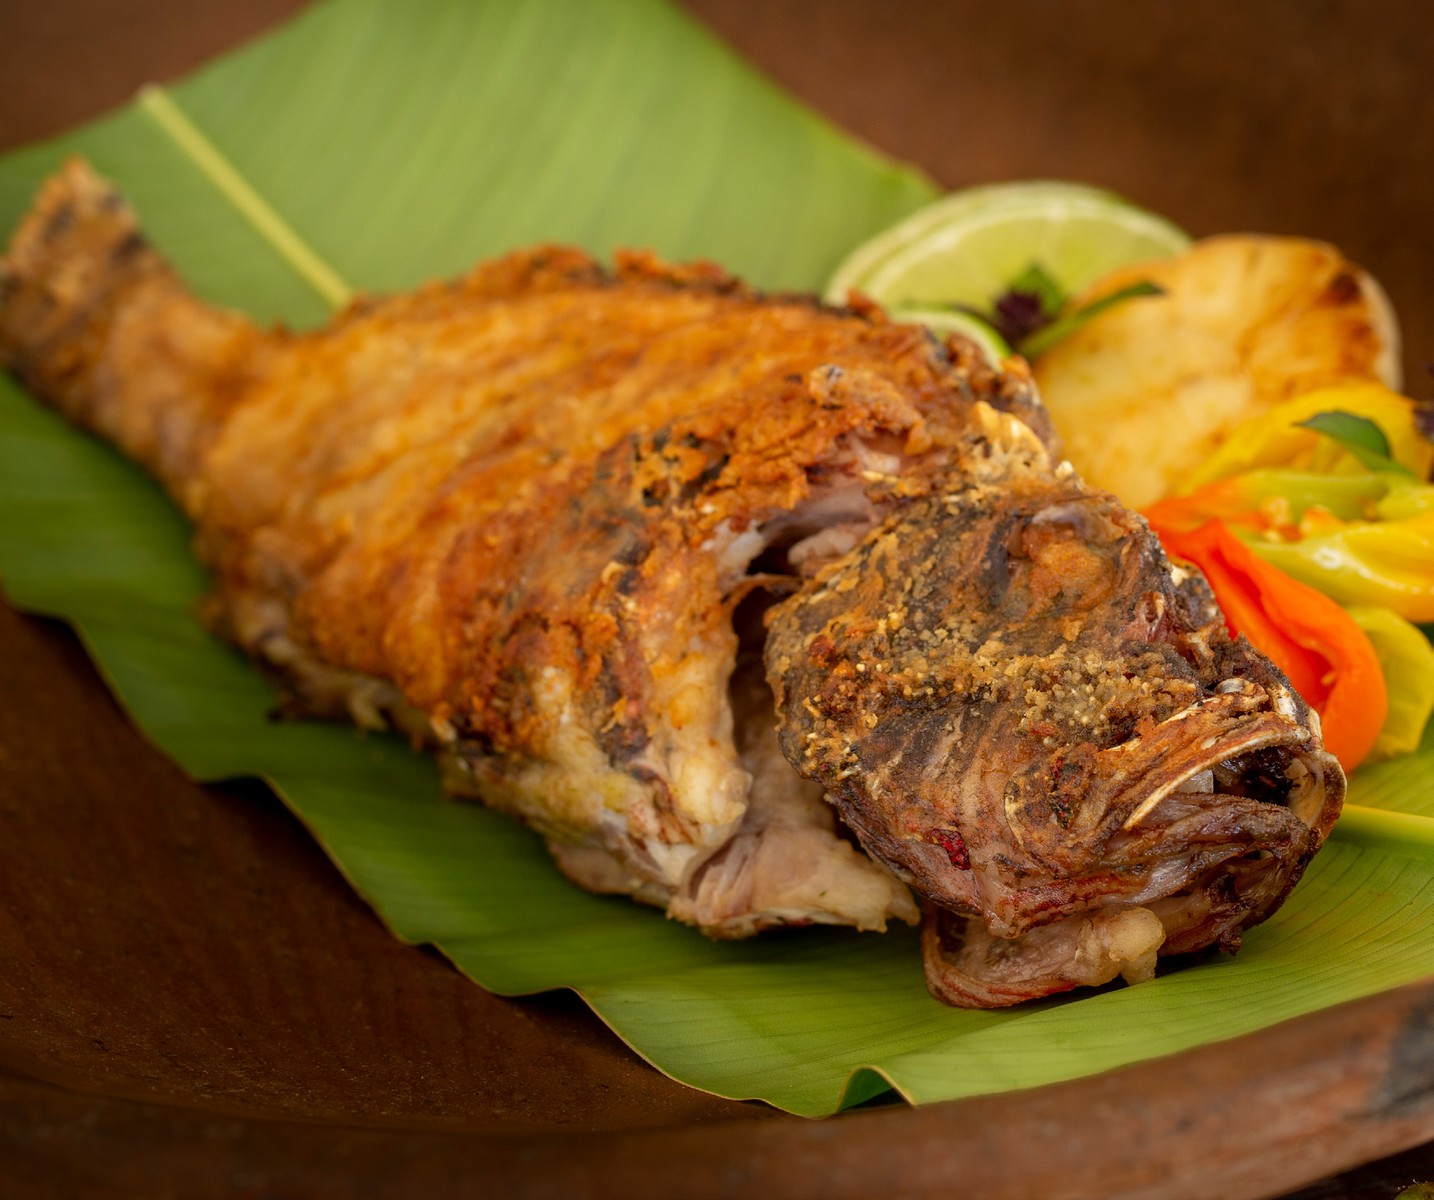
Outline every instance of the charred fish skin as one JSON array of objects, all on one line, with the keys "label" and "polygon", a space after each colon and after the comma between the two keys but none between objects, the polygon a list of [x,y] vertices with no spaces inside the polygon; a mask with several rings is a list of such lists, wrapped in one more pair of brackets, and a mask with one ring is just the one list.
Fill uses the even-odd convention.
[{"label": "charred fish skin", "polygon": [[[939,997],[984,1006],[1141,971],[1153,952],[1233,940],[1277,903],[1332,822],[1343,780],[1319,748],[1315,720],[1262,659],[1220,637],[1207,589],[1174,575],[1141,523],[1055,465],[1055,443],[1023,366],[993,372],[968,342],[893,323],[859,298],[842,310],[802,297],[760,294],[710,264],[673,266],[629,252],[609,270],[575,249],[539,246],[401,296],[363,299],[312,334],[265,329],[197,301],[149,245],[115,190],[76,161],[46,185],[0,268],[0,358],[44,401],[115,443],[161,478],[195,524],[197,553],[215,575],[208,619],[284,685],[292,712],[396,727],[436,750],[448,788],[507,812],[541,832],[562,869],[583,887],[632,895],[721,938],[812,920],[873,929],[918,915],[899,874],[930,898],[926,970]],[[762,592],[778,597],[764,658],[781,717],[753,674],[761,633],[742,643],[733,621]],[[1091,700],[1072,706],[1054,688],[1090,685]],[[872,855],[859,854],[835,823],[838,809]]]},{"label": "charred fish skin", "polygon": [[819,780],[865,846],[929,901],[927,956],[931,982],[957,1003],[1002,1004],[1151,969],[1153,957],[1216,944],[1233,950],[1242,930],[1266,918],[1292,887],[1334,823],[1344,793],[1344,775],[1319,743],[1318,719],[1278,671],[1243,639],[1231,640],[1204,580],[1169,564],[1145,521],[1049,461],[1044,447],[1013,423],[991,417],[988,432],[958,450],[945,486],[901,506],[847,558],[830,566],[770,614],[767,653],[784,751],[803,774]]}]

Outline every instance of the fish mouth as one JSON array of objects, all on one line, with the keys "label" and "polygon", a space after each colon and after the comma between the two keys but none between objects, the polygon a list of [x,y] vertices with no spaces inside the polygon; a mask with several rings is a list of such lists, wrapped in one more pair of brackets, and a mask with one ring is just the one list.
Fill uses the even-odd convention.
[{"label": "fish mouth", "polygon": [[[961,1006],[997,1007],[1117,979],[1138,983],[1154,976],[1157,960],[1217,947],[1234,953],[1245,930],[1268,918],[1292,889],[1336,820],[1344,791],[1344,776],[1336,760],[1319,745],[1318,717],[1306,712],[1312,730],[1298,723],[1292,693],[1277,694],[1271,711],[1246,727],[1184,739],[1193,749],[1167,770],[1150,769],[1143,798],[1116,809],[1120,821],[1091,868],[1055,883],[1036,882],[1012,892],[1004,921],[989,921],[927,903],[922,936],[927,983],[936,995]],[[1207,724],[1213,716],[1208,700],[1170,719],[1167,740],[1184,720]],[[1142,751],[1145,758],[1160,758],[1159,737]]]},{"label": "fish mouth", "polygon": [[1224,704],[1228,711],[1246,699],[1268,705],[1268,712],[1253,730],[1242,729],[1233,736],[1219,731],[1206,734],[1196,745],[1205,755],[1154,778],[1154,785],[1122,821],[1121,828],[1130,832],[1154,817],[1177,794],[1225,794],[1284,805],[1309,828],[1322,821],[1325,809],[1323,785],[1329,755],[1322,751],[1301,755],[1297,748],[1320,740],[1319,716],[1307,708],[1300,723],[1302,703],[1286,685],[1271,680],[1261,687],[1246,679],[1232,678],[1219,685],[1212,694],[1169,718],[1156,732],[1168,731],[1186,722],[1210,715],[1213,706]]},{"label": "fish mouth", "polygon": [[[1239,947],[1242,932],[1269,917],[1293,887],[1333,826],[1343,799],[1345,779],[1336,759],[1319,746],[1317,716],[1307,713],[1315,728],[1312,736],[1296,724],[1283,730],[1252,732],[1182,775],[1173,785],[1159,788],[1128,817],[1108,849],[1120,861],[1151,862],[1147,883],[1124,903],[1146,908],[1159,918],[1166,934],[1158,953],[1169,957],[1216,944],[1231,952]],[[1181,855],[1159,854],[1160,846],[1185,845],[1190,849]]]}]

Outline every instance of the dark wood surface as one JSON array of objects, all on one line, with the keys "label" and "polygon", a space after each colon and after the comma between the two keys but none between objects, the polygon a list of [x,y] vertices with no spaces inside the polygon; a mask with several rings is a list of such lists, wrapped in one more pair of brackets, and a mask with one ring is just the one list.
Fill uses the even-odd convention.
[{"label": "dark wood surface", "polygon": [[[0,1195],[255,1196],[431,1195],[1164,1197],[1273,1196],[1310,1183],[1304,1200],[1374,1200],[1434,1171],[1429,1147],[1380,1160],[1434,1137],[1434,984],[1401,990],[1239,1041],[1057,1088],[913,1110],[892,1106],[815,1123],[689,1090],[645,1066],[568,995],[504,1001],[467,983],[435,954],[394,943],[280,804],[257,786],[195,787],[130,727],[66,629],[0,608]],[[1434,356],[1434,160],[1434,43],[1424,3],[1121,2],[885,3],[880,0],[694,0],[687,6],[782,84],[861,138],[917,163],[948,187],[1003,177],[1078,177],[1123,191],[1198,232],[1248,227],[1331,238],[1385,281],[1404,320],[1410,371]],[[171,78],[296,9],[294,0],[55,0],[0,6],[0,147],[56,131],[125,100],[141,81]]]}]

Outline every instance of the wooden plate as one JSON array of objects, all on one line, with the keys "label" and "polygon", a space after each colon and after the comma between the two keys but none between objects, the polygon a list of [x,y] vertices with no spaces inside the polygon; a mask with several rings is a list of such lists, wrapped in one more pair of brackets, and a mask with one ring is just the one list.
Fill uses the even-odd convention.
[{"label": "wooden plate", "polygon": [[[1268,1197],[1434,1138],[1434,982],[1386,994],[1240,1040],[1060,1087],[913,1110],[896,1105],[811,1123],[679,1086],[638,1061],[571,996],[505,1001],[466,983],[436,955],[394,943],[281,806],[259,787],[196,788],[132,729],[64,628],[0,609],[0,1193],[36,1194],[394,1196],[456,1192],[535,1196],[969,1195],[987,1197]],[[843,127],[954,186],[1004,177],[1076,177],[1119,190],[1200,233],[1236,228],[1328,237],[1382,278],[1403,318],[1412,392],[1434,392],[1420,361],[1434,355],[1434,164],[1425,145],[1434,124],[1434,57],[1424,4],[1207,0],[1198,7],[1070,0],[891,4],[876,0],[690,0],[689,7],[747,57]],[[53,132],[124,100],[141,81],[171,78],[297,8],[293,0],[52,0],[0,10],[0,148]],[[1305,1193],[1308,1197],[1385,1196],[1434,1167],[1428,1148]]]}]

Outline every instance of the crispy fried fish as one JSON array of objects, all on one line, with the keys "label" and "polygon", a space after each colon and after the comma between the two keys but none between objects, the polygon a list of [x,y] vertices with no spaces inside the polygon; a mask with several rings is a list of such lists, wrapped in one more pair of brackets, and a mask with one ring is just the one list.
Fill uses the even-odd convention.
[{"label": "crispy fried fish", "polygon": [[918,916],[908,885],[926,901],[926,970],[934,993],[955,1003],[989,1006],[1152,971],[1156,954],[1235,944],[1286,895],[1334,822],[1344,782],[1307,706],[1246,642],[1229,640],[1204,581],[1168,563],[1144,523],[1062,466],[1024,370],[991,371],[970,344],[890,322],[877,309],[757,293],[711,265],[667,266],[644,254],[622,254],[611,271],[571,248],[541,247],[484,264],[457,281],[357,303],[316,333],[271,331],[197,301],[146,242],[117,192],[76,161],[47,183],[0,268],[0,357],[34,394],[117,444],[161,479],[197,526],[196,549],[215,577],[208,619],[281,681],[290,711],[397,727],[436,751],[449,789],[515,815],[543,834],[560,868],[583,887],[636,896],[717,937],[815,921],[873,929]]}]

